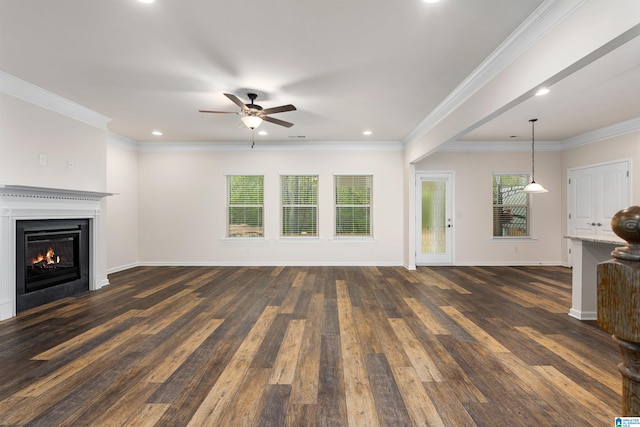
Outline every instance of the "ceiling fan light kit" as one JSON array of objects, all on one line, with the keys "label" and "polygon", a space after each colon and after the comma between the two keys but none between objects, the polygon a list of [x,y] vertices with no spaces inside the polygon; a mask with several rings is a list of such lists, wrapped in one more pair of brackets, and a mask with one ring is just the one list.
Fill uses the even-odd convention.
[{"label": "ceiling fan light kit", "polygon": [[527,185],[523,188],[522,192],[527,193],[545,193],[549,191],[542,186],[542,185],[535,182],[535,145],[534,126],[537,119],[530,119],[529,122],[531,122],[532,128],[532,181]]},{"label": "ceiling fan light kit", "polygon": [[246,115],[241,118],[241,120],[246,127],[250,129],[254,129],[258,127],[262,123],[263,119],[261,117],[253,115]]}]

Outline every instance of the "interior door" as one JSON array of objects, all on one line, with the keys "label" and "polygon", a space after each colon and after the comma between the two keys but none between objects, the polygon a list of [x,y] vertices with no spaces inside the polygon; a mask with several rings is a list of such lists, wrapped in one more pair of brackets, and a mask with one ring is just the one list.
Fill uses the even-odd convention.
[{"label": "interior door", "polygon": [[[611,219],[619,210],[629,207],[631,197],[630,162],[626,160],[568,170],[568,235],[592,236],[604,238],[616,236],[611,229]],[[567,240],[568,264],[572,265],[571,243]]]},{"label": "interior door", "polygon": [[590,235],[602,237],[610,237],[615,236],[611,229],[611,219],[616,212],[629,206],[630,200],[630,188],[629,165],[628,160],[600,165],[570,170],[568,174],[569,182],[569,213],[568,230],[570,235]]},{"label": "interior door", "polygon": [[416,229],[417,233],[416,240],[416,265],[449,265],[453,263],[453,241],[454,226],[452,214],[453,210],[453,173],[418,173],[416,177]]}]

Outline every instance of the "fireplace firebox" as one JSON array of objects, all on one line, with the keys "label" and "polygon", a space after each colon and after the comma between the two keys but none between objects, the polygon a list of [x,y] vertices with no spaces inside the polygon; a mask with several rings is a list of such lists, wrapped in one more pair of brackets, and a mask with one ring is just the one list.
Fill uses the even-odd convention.
[{"label": "fireplace firebox", "polygon": [[89,290],[89,219],[57,219],[55,220],[20,220],[16,222],[16,308],[18,312],[66,297],[75,295]]}]

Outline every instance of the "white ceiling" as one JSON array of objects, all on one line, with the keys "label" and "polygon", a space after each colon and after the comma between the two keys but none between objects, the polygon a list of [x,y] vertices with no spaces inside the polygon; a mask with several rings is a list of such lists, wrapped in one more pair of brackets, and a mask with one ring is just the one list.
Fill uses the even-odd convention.
[{"label": "white ceiling", "polygon": [[[228,91],[241,97],[251,90],[261,95],[256,102],[265,108],[292,103],[298,110],[273,116],[296,124],[289,129],[266,122],[261,126],[269,135],[256,137],[256,141],[403,141],[488,57],[546,0],[445,0],[431,5],[419,0],[157,0],[151,5],[132,0],[0,0],[0,69],[111,118],[108,130],[136,141],[241,142],[251,140],[251,131],[240,127],[238,115],[199,114],[198,109],[237,111],[237,107],[222,94]],[[640,116],[640,37],[591,62],[554,85],[548,97],[524,98],[461,138],[476,141],[504,141],[514,134],[525,139],[530,136],[528,118],[538,117],[537,139],[562,140]],[[162,130],[164,136],[151,136],[152,130]],[[367,129],[374,133],[370,136],[361,135]]]}]

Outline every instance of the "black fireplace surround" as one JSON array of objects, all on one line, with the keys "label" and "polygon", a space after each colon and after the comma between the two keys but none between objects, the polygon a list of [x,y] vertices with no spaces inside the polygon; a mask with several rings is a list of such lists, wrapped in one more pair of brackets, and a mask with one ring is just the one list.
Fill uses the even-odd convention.
[{"label": "black fireplace surround", "polygon": [[22,311],[63,298],[85,292],[89,290],[89,219],[55,219],[53,220],[20,220],[16,222],[16,312]]}]

